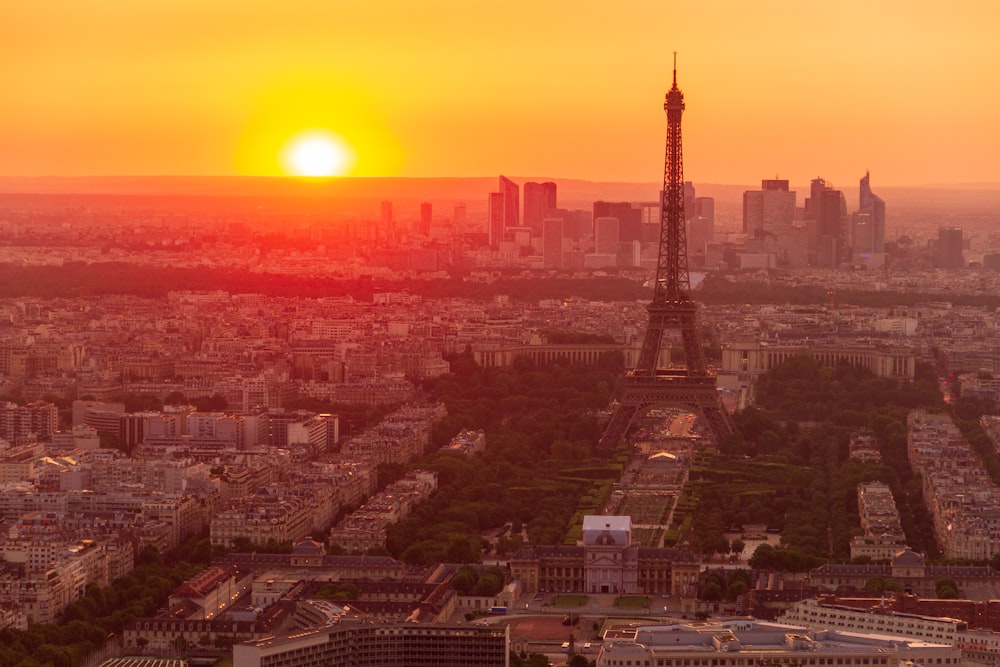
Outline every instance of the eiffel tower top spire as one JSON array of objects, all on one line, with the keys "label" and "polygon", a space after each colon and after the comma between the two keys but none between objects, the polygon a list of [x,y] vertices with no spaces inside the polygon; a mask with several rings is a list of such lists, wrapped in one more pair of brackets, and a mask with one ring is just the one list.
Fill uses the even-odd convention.
[{"label": "eiffel tower top spire", "polygon": [[688,272],[684,204],[683,162],[681,134],[681,119],[685,106],[683,94],[677,86],[676,52],[674,58],[673,83],[665,98],[664,107],[668,121],[659,246],[656,280],[653,303],[690,301],[690,281]]}]

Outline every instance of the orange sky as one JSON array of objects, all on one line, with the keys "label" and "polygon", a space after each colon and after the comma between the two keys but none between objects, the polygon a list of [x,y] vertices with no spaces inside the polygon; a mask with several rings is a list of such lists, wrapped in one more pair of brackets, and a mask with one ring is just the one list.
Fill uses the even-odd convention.
[{"label": "orange sky", "polygon": [[839,186],[853,184],[869,168],[874,186],[1000,181],[1000,3],[990,0],[835,0],[823,3],[806,0],[506,0],[34,0],[0,5],[0,175],[282,174],[280,151],[288,138],[306,129],[334,131],[355,149],[355,175],[446,176],[515,175],[654,182],[662,177],[664,131],[663,96],[669,86],[672,51],[679,51],[679,83],[688,103],[684,119],[685,177],[696,182],[751,184],[776,175],[800,184],[821,175]]}]

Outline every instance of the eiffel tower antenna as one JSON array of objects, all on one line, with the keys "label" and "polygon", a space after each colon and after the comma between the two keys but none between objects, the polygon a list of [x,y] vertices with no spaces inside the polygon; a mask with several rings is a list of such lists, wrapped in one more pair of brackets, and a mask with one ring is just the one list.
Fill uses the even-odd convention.
[{"label": "eiffel tower antenna", "polygon": [[[626,372],[623,396],[599,443],[600,448],[613,448],[623,441],[633,421],[659,406],[677,406],[699,414],[718,438],[733,431],[732,420],[717,391],[715,375],[708,370],[697,326],[697,304],[692,300],[687,258],[681,130],[681,119],[685,106],[683,94],[677,86],[676,51],[674,57],[673,85],[666,95],[664,106],[668,121],[657,267],[653,298],[647,309],[649,321],[636,367]],[[661,367],[660,362],[665,344],[664,337],[668,330],[678,330],[683,342],[684,366]]]}]

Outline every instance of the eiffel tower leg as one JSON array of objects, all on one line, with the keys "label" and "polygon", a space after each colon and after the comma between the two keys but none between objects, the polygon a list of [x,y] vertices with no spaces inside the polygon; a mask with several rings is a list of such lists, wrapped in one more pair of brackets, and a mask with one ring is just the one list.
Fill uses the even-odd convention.
[{"label": "eiffel tower leg", "polygon": [[709,428],[714,434],[717,441],[724,436],[733,432],[735,428],[730,415],[720,401],[719,403],[706,405],[702,407],[701,411]]},{"label": "eiffel tower leg", "polygon": [[613,414],[598,444],[598,450],[613,450],[623,441],[627,433],[628,429],[636,415],[638,408],[638,404],[620,404]]}]

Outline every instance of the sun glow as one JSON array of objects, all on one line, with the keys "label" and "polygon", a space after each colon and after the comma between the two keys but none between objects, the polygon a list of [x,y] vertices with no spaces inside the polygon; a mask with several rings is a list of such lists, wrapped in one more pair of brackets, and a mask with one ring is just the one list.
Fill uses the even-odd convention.
[{"label": "sun glow", "polygon": [[353,150],[339,137],[326,131],[310,131],[295,136],[286,145],[282,154],[282,164],[286,172],[295,176],[312,177],[333,177],[347,174],[353,166]]}]

